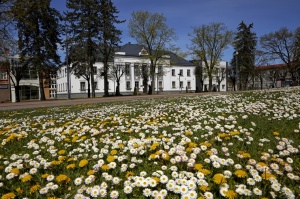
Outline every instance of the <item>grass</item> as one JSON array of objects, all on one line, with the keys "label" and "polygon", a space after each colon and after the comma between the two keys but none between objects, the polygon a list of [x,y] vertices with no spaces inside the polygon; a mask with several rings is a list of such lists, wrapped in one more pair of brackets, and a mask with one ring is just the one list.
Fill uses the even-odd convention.
[{"label": "grass", "polygon": [[111,103],[91,104],[1,112],[0,121],[0,197],[4,198],[84,198],[88,197],[109,198],[265,198],[300,198],[300,159],[299,155],[300,139],[300,87],[282,89],[246,92],[223,95],[207,95]]}]

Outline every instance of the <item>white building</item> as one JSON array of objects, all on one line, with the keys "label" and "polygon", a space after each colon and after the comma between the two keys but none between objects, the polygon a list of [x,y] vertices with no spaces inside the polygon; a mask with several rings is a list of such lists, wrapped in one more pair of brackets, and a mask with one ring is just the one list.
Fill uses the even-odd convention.
[{"label": "white building", "polygon": [[[194,74],[195,65],[192,63],[172,53],[168,53],[158,62],[158,66],[156,70],[155,81],[156,82],[155,89],[155,93],[186,92],[195,92],[196,88],[196,78]],[[142,45],[128,43],[121,47],[115,54],[113,62],[114,66],[123,66],[124,70],[124,73],[120,81],[120,91],[122,95],[133,94],[135,88],[137,88],[139,93],[143,93],[143,88],[142,67],[146,67],[150,68],[150,61],[147,57],[147,52]],[[87,88],[88,82],[82,77],[76,77],[73,73],[71,68],[70,77],[70,92],[72,98],[83,98],[87,97]],[[67,98],[68,95],[67,66],[61,66],[57,75],[57,98]],[[94,65],[95,74],[94,78],[96,91],[96,96],[103,96],[104,92],[104,81],[101,74],[103,63],[97,61]],[[113,79],[109,79],[109,93],[114,94],[116,90],[116,81]],[[151,79],[150,78],[147,85],[151,85]],[[224,80],[224,84],[226,85],[226,80]],[[69,67],[72,68],[72,63]]]}]

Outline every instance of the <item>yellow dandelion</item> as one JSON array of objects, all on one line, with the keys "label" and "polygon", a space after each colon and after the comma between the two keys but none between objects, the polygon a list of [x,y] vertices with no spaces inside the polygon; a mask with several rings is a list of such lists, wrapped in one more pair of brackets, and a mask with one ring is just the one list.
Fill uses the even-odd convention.
[{"label": "yellow dandelion", "polygon": [[95,170],[89,170],[87,173],[87,175],[93,175],[95,172]]},{"label": "yellow dandelion", "polygon": [[79,163],[79,167],[83,167],[87,165],[88,164],[88,160],[84,159],[82,159]]},{"label": "yellow dandelion", "polygon": [[105,164],[101,166],[101,169],[105,171],[109,170],[109,166],[106,164]]},{"label": "yellow dandelion", "polygon": [[154,153],[155,154],[150,154],[149,158],[151,159],[155,159],[157,155]]},{"label": "yellow dandelion", "polygon": [[31,180],[32,178],[33,177],[29,174],[27,174],[23,176],[21,180],[23,182],[27,182]]},{"label": "yellow dandelion", "polygon": [[113,150],[109,153],[112,155],[116,155],[118,151],[114,149],[115,150]]},{"label": "yellow dandelion", "polygon": [[188,131],[184,134],[187,136],[193,135],[193,133],[189,131]]},{"label": "yellow dandelion", "polygon": [[20,173],[19,169],[18,168],[14,168],[10,171],[13,173],[17,175]]},{"label": "yellow dandelion", "polygon": [[8,193],[5,193],[7,194],[2,195],[1,199],[13,199],[17,196],[12,192]]},{"label": "yellow dandelion", "polygon": [[72,157],[68,159],[67,162],[70,162],[76,160]]},{"label": "yellow dandelion", "polygon": [[126,178],[130,178],[129,177],[134,175],[135,174],[131,171],[127,171],[126,176]]},{"label": "yellow dandelion", "polygon": [[197,164],[194,164],[194,169],[198,171],[202,169],[203,167],[203,165],[199,163],[195,163]]},{"label": "yellow dandelion", "polygon": [[84,136],[83,136],[79,139],[82,141],[83,141],[88,137]]},{"label": "yellow dandelion", "polygon": [[30,188],[30,194],[34,193],[40,189],[40,185],[38,184],[35,185]]},{"label": "yellow dandelion", "polygon": [[207,175],[211,173],[211,171],[207,169],[200,169],[199,172],[201,172],[205,175]]},{"label": "yellow dandelion", "polygon": [[57,154],[62,155],[66,153],[66,151],[65,150],[61,150],[57,152],[59,153]]},{"label": "yellow dandelion", "polygon": [[273,132],[274,137],[275,136],[279,136],[281,134],[278,132]]},{"label": "yellow dandelion", "polygon": [[59,156],[58,159],[60,161],[64,161],[66,158],[66,156]]},{"label": "yellow dandelion", "polygon": [[217,184],[221,184],[226,183],[226,179],[224,175],[220,173],[218,173],[213,176],[213,181]]},{"label": "yellow dandelion", "polygon": [[158,184],[160,182],[160,178],[159,178],[155,176],[156,177],[152,177],[152,179],[156,181]]},{"label": "yellow dandelion", "polygon": [[52,160],[54,161],[51,161],[51,165],[59,165],[63,162],[58,160],[59,161],[55,160]]},{"label": "yellow dandelion", "polygon": [[235,191],[228,189],[230,190],[225,191],[225,197],[231,199],[237,198],[238,195],[237,194]]},{"label": "yellow dandelion", "polygon": [[75,164],[70,164],[65,167],[68,169],[74,169],[76,167]]},{"label": "yellow dandelion", "polygon": [[239,135],[241,133],[237,131],[232,131],[228,133],[233,136],[235,135]]},{"label": "yellow dandelion", "polygon": [[113,162],[115,160],[114,156],[108,156],[106,160],[109,162]]},{"label": "yellow dandelion", "polygon": [[16,189],[16,192],[20,194],[24,193],[23,192],[23,188],[22,190],[20,187]]},{"label": "yellow dandelion", "polygon": [[265,172],[261,175],[262,179],[269,180],[272,178],[273,178],[277,179],[275,178],[277,177],[272,174],[268,172]]},{"label": "yellow dandelion", "polygon": [[204,192],[211,190],[210,189],[208,186],[202,185],[199,187],[201,191],[202,190]]},{"label": "yellow dandelion", "polygon": [[71,181],[71,180],[67,175],[61,174],[57,176],[56,179],[57,182],[60,183],[66,182],[67,183]]},{"label": "yellow dandelion", "polygon": [[247,172],[243,170],[239,169],[240,170],[236,170],[234,173],[237,177],[241,178],[245,178],[247,176]]},{"label": "yellow dandelion", "polygon": [[43,174],[42,177],[44,179],[45,179],[50,175],[46,173],[47,174]]}]

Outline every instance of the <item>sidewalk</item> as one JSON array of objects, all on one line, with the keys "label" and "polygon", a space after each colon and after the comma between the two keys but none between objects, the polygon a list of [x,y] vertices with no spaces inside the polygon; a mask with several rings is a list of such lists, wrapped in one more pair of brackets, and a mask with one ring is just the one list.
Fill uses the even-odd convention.
[{"label": "sidewalk", "polygon": [[[38,101],[40,100],[34,101],[23,101],[16,103],[6,102],[8,103],[0,103],[0,111],[17,110],[32,108],[47,107],[63,106],[70,105],[84,104],[95,103],[110,102],[125,101],[140,100],[151,99],[160,98],[171,97],[190,96],[207,94],[209,93],[182,93],[174,94],[176,93],[172,94],[159,94],[149,95],[127,96],[116,96],[110,97],[88,98],[77,99],[63,100],[54,100]],[[216,95],[219,92],[215,92]]]}]

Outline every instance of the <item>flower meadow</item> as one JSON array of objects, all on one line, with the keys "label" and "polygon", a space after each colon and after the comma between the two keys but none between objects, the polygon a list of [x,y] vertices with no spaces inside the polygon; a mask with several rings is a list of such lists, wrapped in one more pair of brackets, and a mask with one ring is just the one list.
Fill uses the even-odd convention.
[{"label": "flower meadow", "polygon": [[212,94],[154,99],[124,102],[91,104],[0,112],[0,195],[2,199],[15,198],[73,198],[77,199],[88,198],[150,198],[167,199],[258,198],[264,199],[279,198],[300,198],[300,158],[299,154],[300,144],[300,87],[224,94]]}]

